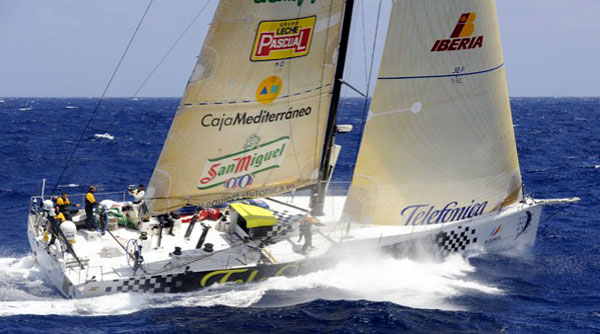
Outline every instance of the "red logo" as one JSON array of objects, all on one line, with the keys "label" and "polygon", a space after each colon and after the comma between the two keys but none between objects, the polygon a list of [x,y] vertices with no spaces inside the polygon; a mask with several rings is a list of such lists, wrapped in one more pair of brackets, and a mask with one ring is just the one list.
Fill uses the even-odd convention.
[{"label": "red logo", "polygon": [[274,21],[264,21],[259,24],[255,40],[251,57],[251,61],[256,61],[286,59],[304,56],[308,54],[310,47],[313,32],[316,19],[316,16],[303,18]]},{"label": "red logo", "polygon": [[456,26],[450,36],[450,39],[441,39],[436,41],[430,51],[433,52],[466,50],[478,48],[482,48],[483,44],[484,36],[472,36],[475,29],[474,23],[478,14],[474,13],[466,13],[462,14]]}]

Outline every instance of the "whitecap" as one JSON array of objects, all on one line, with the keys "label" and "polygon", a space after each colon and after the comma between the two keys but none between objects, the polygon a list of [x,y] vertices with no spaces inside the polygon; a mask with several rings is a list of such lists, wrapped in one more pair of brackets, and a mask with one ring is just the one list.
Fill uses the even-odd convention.
[{"label": "whitecap", "polygon": [[467,294],[503,295],[504,291],[487,283],[478,281],[471,277],[476,270],[467,259],[458,255],[451,256],[440,262],[413,260],[407,258],[397,259],[378,254],[341,260],[330,268],[295,277],[278,277],[252,284],[234,284],[216,285],[205,289],[187,293],[161,294],[123,293],[90,298],[68,300],[61,297],[45,278],[31,255],[21,259],[11,258],[0,258],[0,273],[4,279],[0,283],[0,316],[28,314],[45,314],[92,316],[127,314],[143,310],[176,307],[208,307],[221,305],[231,307],[275,307],[300,304],[319,299],[336,300],[364,300],[393,303],[415,308],[457,310],[462,308],[453,304],[453,298]]},{"label": "whitecap", "polygon": [[94,134],[94,138],[100,139],[104,139],[111,140],[111,141],[115,139],[116,138],[109,133],[105,133],[103,134]]}]

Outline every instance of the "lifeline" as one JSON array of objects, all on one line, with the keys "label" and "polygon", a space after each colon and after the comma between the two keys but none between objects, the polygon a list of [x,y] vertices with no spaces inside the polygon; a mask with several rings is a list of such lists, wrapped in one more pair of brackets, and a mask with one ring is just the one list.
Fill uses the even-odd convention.
[{"label": "lifeline", "polygon": [[248,125],[251,124],[266,123],[299,118],[310,115],[312,111],[311,107],[296,109],[290,107],[288,111],[273,113],[262,109],[258,115],[247,115],[248,112],[238,113],[234,116],[228,116],[224,114],[220,117],[213,117],[213,114],[207,114],[201,118],[201,125],[204,127],[218,127],[220,132],[224,126]]},{"label": "lifeline", "polygon": [[476,203],[473,199],[468,206],[459,207],[457,202],[449,202],[442,210],[436,210],[435,206],[427,204],[407,206],[401,212],[401,216],[409,215],[404,225],[419,225],[445,223],[451,221],[461,220],[467,218],[471,218],[483,214],[488,202]]}]

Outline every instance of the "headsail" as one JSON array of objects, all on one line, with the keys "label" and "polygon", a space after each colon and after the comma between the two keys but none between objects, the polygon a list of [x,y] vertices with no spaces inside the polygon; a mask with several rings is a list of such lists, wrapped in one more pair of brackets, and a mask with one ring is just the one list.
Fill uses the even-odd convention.
[{"label": "headsail", "polygon": [[344,214],[345,218],[356,223],[417,225],[447,222],[484,214],[520,200],[521,196],[521,181],[511,116],[495,5],[494,1],[430,0],[405,0],[394,2],[380,71]]},{"label": "headsail", "polygon": [[211,206],[240,198],[274,196],[317,181],[333,79],[344,0],[294,1],[252,1],[222,0],[217,8],[202,50],[185,92],[153,174],[147,194],[146,201],[152,213],[163,212],[188,204]]}]

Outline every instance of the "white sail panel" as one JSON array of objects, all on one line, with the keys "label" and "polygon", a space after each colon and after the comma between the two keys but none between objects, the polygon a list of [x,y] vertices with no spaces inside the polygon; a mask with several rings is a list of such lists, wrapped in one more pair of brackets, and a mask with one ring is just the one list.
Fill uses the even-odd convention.
[{"label": "white sail panel", "polygon": [[371,224],[410,225],[433,224],[463,219],[487,213],[521,199],[521,182],[494,1],[432,0],[394,1],[381,67],[343,217],[353,222]]},{"label": "white sail panel", "polygon": [[343,0],[295,1],[252,1],[222,0],[218,6],[199,58],[187,86],[149,185],[146,201],[152,213],[162,212],[189,204],[212,206],[239,198],[262,197],[288,192],[316,181],[330,101],[343,8]]}]

